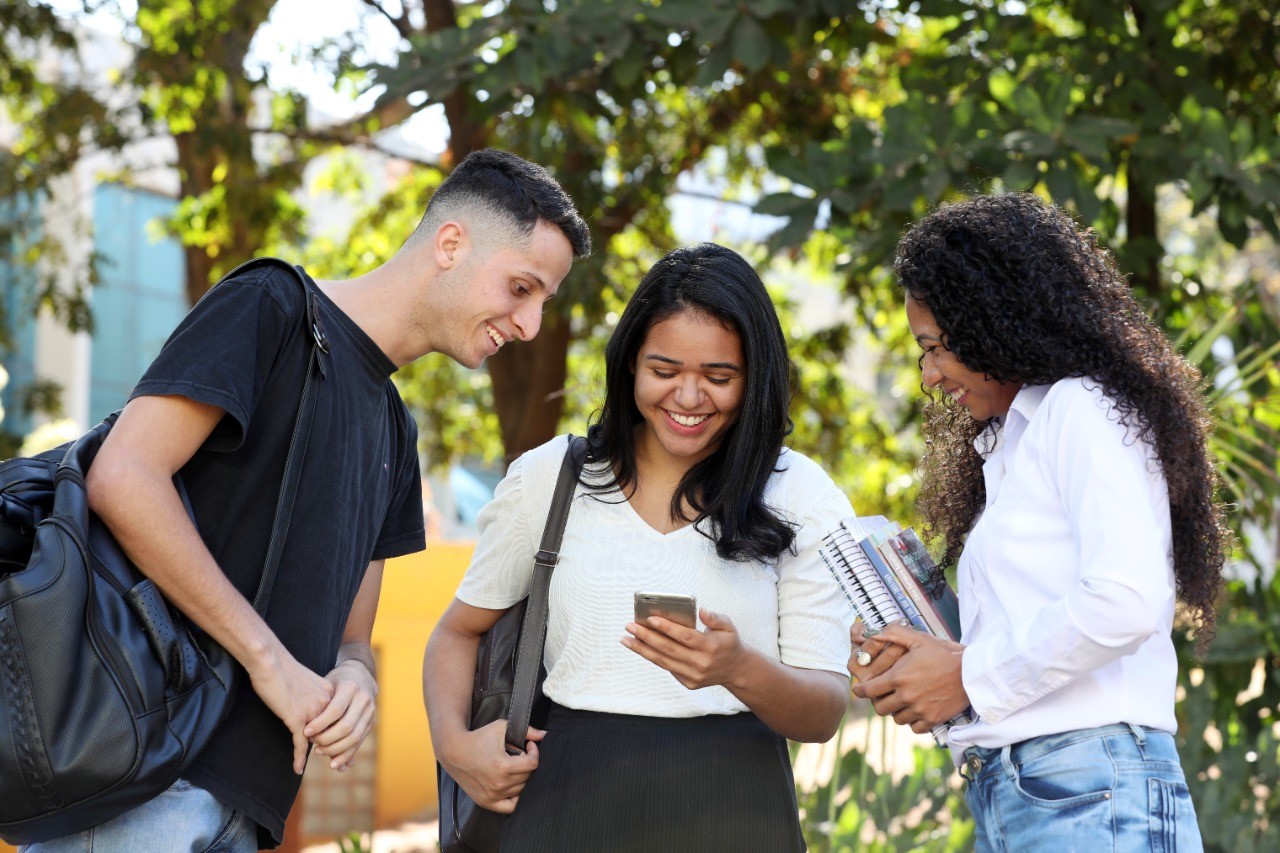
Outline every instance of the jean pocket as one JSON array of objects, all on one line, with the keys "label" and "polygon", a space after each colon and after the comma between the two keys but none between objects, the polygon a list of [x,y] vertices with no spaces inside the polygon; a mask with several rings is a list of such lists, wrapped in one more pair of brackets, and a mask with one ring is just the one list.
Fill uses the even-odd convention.
[{"label": "jean pocket", "polygon": [[1149,846],[1153,853],[1174,853],[1179,850],[1199,851],[1203,848],[1194,810],[1188,787],[1185,782],[1151,777],[1148,781],[1149,807]]},{"label": "jean pocket", "polygon": [[220,829],[211,844],[205,849],[204,853],[234,853],[252,848],[247,845],[248,819],[243,813],[237,810],[231,810],[229,817]]},{"label": "jean pocket", "polygon": [[1023,800],[1038,807],[1057,810],[1073,809],[1110,801],[1116,782],[1114,766],[1100,740],[1068,745],[1017,765],[1013,780],[1015,789]]}]

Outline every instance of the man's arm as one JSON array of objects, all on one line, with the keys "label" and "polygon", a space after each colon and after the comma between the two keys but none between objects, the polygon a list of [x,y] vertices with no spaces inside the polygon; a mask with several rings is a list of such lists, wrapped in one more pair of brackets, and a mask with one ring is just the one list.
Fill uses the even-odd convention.
[{"label": "man's arm", "polygon": [[131,400],[106,438],[89,471],[87,485],[90,507],[103,521],[138,569],[151,579],[169,601],[231,654],[247,671],[256,694],[287,725],[294,741],[294,771],[300,774],[305,766],[308,743],[303,727],[327,706],[334,690],[331,683],[305,667],[294,658],[220,569],[192,522],[173,483],[173,477],[205,441],[224,414],[220,408],[179,396],[143,396]]},{"label": "man's arm", "polygon": [[354,765],[355,755],[373,727],[378,691],[376,668],[371,646],[371,637],[379,599],[385,561],[375,560],[368,566],[347,620],[335,666],[326,677],[334,689],[333,698],[322,712],[307,724],[304,732],[316,747],[316,752],[330,759],[330,767],[341,772]]}]

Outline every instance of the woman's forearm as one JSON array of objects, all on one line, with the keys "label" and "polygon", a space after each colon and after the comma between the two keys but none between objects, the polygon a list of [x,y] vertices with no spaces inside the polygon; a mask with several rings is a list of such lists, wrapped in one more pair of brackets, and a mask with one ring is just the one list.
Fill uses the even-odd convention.
[{"label": "woman's forearm", "polygon": [[793,667],[772,659],[749,647],[744,647],[744,657],[739,673],[724,686],[774,731],[789,739],[804,742],[824,742],[834,735],[847,709],[848,678],[833,672]]}]

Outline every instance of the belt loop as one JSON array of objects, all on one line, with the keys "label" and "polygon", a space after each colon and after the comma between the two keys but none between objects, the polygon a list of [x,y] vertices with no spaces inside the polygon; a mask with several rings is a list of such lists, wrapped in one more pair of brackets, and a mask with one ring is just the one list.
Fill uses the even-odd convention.
[{"label": "belt loop", "polygon": [[1130,723],[1125,725],[1127,725],[1133,735],[1139,751],[1143,755],[1144,761],[1146,758],[1145,748],[1147,741],[1147,732],[1140,726]]},{"label": "belt loop", "polygon": [[1005,745],[1000,752],[1000,756],[1003,767],[1010,778],[1015,781],[1018,779],[1018,774],[1011,757],[1011,751],[1012,745]]}]

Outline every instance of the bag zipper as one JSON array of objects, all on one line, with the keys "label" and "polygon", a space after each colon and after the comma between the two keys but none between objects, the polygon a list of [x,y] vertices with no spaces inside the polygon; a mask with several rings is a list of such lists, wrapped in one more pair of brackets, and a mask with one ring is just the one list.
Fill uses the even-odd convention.
[{"label": "bag zipper", "polygon": [[[119,690],[125,695],[133,716],[147,711],[141,689],[129,678],[124,678],[118,673],[127,673],[130,668],[125,665],[101,622],[90,592],[90,605],[86,609],[86,622],[92,646],[96,653],[110,662],[109,671]],[[69,523],[55,516],[45,522],[58,527],[77,547],[93,580],[93,576],[106,580],[122,597],[128,592],[116,579],[96,569],[80,535]]]}]

